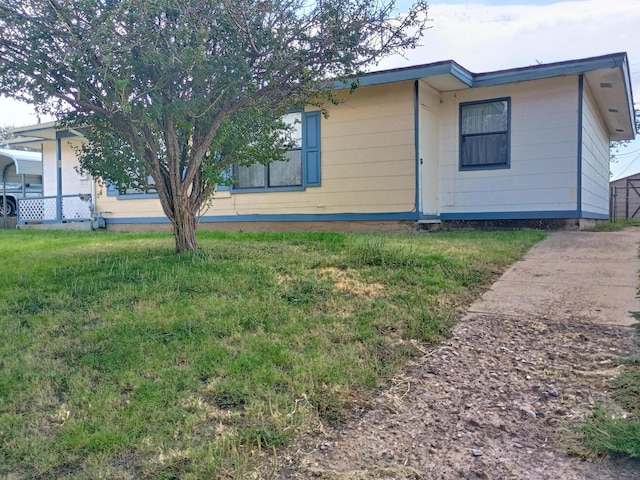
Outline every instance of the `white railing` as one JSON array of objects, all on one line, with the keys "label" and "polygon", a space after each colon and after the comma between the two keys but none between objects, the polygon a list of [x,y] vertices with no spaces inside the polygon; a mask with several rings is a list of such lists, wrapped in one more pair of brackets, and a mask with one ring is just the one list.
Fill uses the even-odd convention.
[{"label": "white railing", "polygon": [[87,221],[92,219],[93,207],[90,194],[77,194],[75,195],[68,195],[21,199],[18,200],[18,224],[36,223],[37,222],[47,223],[77,221]]}]

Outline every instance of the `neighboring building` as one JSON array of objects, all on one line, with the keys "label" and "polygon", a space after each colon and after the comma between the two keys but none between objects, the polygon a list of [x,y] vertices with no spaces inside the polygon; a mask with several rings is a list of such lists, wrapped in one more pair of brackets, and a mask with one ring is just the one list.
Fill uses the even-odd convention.
[{"label": "neighboring building", "polygon": [[609,210],[609,215],[612,220],[623,220],[640,219],[640,157],[637,161],[631,162],[627,167],[612,178],[610,183],[611,193],[611,204]]},{"label": "neighboring building", "polygon": [[[5,216],[10,217],[15,215],[19,199],[28,198],[42,195],[42,156],[40,152],[5,149],[0,149],[0,216]],[[3,219],[3,224],[6,223]]]},{"label": "neighboring building", "polygon": [[[211,206],[202,216],[200,228],[232,229],[411,230],[418,222],[508,220],[585,222],[609,218],[609,141],[634,139],[633,104],[627,55],[617,54],[480,74],[472,73],[451,61],[365,74],[353,95],[346,89],[336,92],[345,102],[329,106],[327,119],[312,109],[290,114],[301,121],[300,140],[287,161],[235,170],[236,186],[217,190]],[[52,124],[15,129],[24,144],[43,144],[45,195],[92,194],[96,212],[101,212],[109,229],[147,229],[169,226],[154,192],[97,190],[93,182],[77,173],[73,145],[83,140],[77,133],[59,130]]]}]

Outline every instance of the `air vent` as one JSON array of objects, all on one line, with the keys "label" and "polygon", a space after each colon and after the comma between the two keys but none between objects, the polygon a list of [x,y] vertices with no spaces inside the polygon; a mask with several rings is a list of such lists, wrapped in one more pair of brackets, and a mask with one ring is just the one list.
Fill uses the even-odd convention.
[{"label": "air vent", "polygon": [[601,82],[600,85],[601,88],[612,88],[612,83],[608,82]]},{"label": "air vent", "polygon": [[622,129],[616,129],[616,132],[622,133],[625,131]]},{"label": "air vent", "polygon": [[607,110],[611,113],[618,113],[619,111],[618,109],[610,108]]}]

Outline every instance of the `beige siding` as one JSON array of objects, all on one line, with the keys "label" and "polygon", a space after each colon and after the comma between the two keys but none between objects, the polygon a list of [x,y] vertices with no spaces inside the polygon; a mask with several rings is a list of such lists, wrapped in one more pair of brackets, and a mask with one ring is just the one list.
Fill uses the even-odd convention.
[{"label": "beige siding", "polygon": [[[578,83],[577,77],[558,78],[446,93],[441,94],[440,145],[440,193],[442,213],[472,213],[527,212],[576,210],[577,203]],[[510,168],[504,169],[465,171],[459,171],[459,106],[461,102],[488,100],[506,97],[511,98]]]},{"label": "beige siding", "polygon": [[[415,164],[413,94],[413,82],[359,88],[352,94],[342,93],[344,103],[328,106],[329,116],[321,119],[321,187],[308,187],[305,191],[249,193],[236,193],[220,192],[216,194],[210,208],[204,215],[291,214],[409,212],[415,209]],[[97,209],[105,213],[105,218],[158,217],[163,216],[158,200],[124,200],[102,194],[98,197]]]},{"label": "beige siding", "polygon": [[608,130],[598,109],[589,86],[585,79],[584,87],[582,125],[582,211],[587,214],[592,213],[607,215],[609,208],[609,169],[610,155],[609,148],[610,144]]},{"label": "beige siding", "polygon": [[[57,196],[57,190],[56,155],[56,147],[55,142],[48,142],[43,144],[42,148],[43,168],[43,192],[44,196]],[[73,160],[75,162],[75,154]]]}]

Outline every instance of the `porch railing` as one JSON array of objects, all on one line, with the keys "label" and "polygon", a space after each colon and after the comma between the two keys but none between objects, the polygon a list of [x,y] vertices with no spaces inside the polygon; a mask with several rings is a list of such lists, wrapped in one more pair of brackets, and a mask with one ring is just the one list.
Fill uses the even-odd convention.
[{"label": "porch railing", "polygon": [[90,194],[78,194],[74,195],[68,195],[21,199],[18,200],[18,205],[17,220],[18,224],[37,223],[49,223],[79,221],[88,221],[92,219],[93,207]]}]

